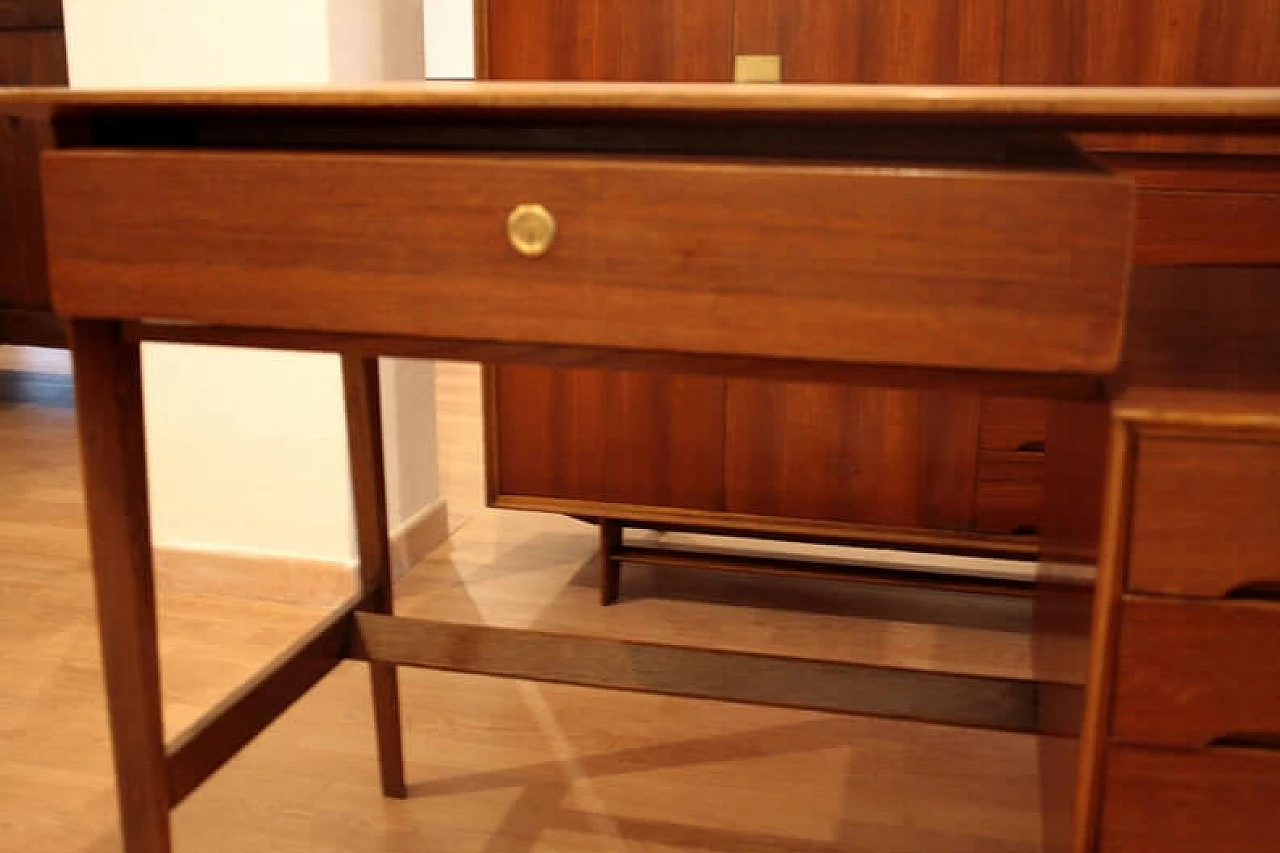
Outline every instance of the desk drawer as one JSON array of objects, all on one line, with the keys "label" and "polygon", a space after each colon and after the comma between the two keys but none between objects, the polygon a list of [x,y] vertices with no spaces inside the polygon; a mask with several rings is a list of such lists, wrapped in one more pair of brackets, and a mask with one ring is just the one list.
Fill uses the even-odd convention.
[{"label": "desk drawer", "polygon": [[1280,603],[1179,601],[1127,597],[1122,604],[1112,728],[1113,740],[1130,744],[1203,747],[1222,739],[1268,743],[1280,741]]},{"label": "desk drawer", "polygon": [[1232,750],[1183,752],[1117,747],[1108,751],[1099,853],[1263,853],[1280,851],[1280,753]]},{"label": "desk drawer", "polygon": [[[55,152],[45,160],[46,213],[55,305],[64,316],[151,317],[223,324],[466,339],[1024,371],[1102,373],[1117,362],[1133,193],[1126,181],[1099,172],[872,166],[781,161],[693,160],[588,156],[111,151],[89,150]],[[524,258],[507,243],[506,217],[518,204],[542,204],[556,219],[555,241],[543,257]]]},{"label": "desk drawer", "polygon": [[1128,568],[1128,589],[1139,592],[1218,597],[1238,588],[1261,587],[1280,588],[1280,444],[1213,439],[1207,440],[1142,437],[1138,445],[1133,515]]}]

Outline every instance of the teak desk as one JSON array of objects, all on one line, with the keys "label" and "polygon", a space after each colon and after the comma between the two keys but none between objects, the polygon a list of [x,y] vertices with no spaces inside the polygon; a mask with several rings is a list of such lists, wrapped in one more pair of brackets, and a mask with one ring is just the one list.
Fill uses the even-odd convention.
[{"label": "teak desk", "polygon": [[[0,92],[0,111],[48,113],[57,143],[44,157],[43,188],[51,288],[72,339],[99,620],[125,843],[128,853],[168,853],[170,810],[345,657],[370,662],[382,785],[388,796],[404,796],[395,666],[412,665],[616,688],[1042,731],[1046,849],[1086,851],[1256,851],[1280,849],[1280,524],[1280,404],[1272,393],[1280,360],[1280,159],[1280,91],[451,84],[359,91],[179,93]],[[940,674],[903,680],[897,670],[408,620],[391,615],[376,356],[611,366],[964,388],[1043,396],[1054,401],[1047,448],[1048,496],[1042,578],[1037,589],[1035,686]],[[172,744],[163,742],[138,355],[142,339],[337,351],[343,360],[360,559],[359,594]],[[1178,134],[1203,152],[1250,149],[1255,155],[1085,158],[1072,141],[1075,133]]]}]

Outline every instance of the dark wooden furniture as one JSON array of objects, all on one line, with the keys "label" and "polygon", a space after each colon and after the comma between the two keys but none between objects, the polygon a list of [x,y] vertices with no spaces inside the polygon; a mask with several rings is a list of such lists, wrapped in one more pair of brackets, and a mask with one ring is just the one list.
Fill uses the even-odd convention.
[{"label": "dark wooden furniture", "polygon": [[[1110,482],[1104,518],[1106,534],[1098,587],[1095,659],[1085,719],[1086,755],[1078,793],[1078,851],[1212,851],[1276,849],[1280,820],[1275,807],[1280,789],[1280,568],[1273,546],[1280,480],[1268,476],[1280,454],[1280,395],[1250,391],[1139,389],[1124,393],[1114,408]],[[1280,325],[1280,314],[1267,316],[1274,332]]]},{"label": "dark wooden furniture", "polygon": [[[45,270],[45,256],[41,223],[39,179],[39,153],[52,139],[47,123],[36,117],[0,116],[0,344],[63,345],[64,338],[60,324],[52,314]],[[0,86],[58,85],[68,82],[60,0],[10,0],[0,3]]]},{"label": "dark wooden furniture", "polygon": [[[1043,491],[1046,407],[1035,399],[966,392],[842,385],[763,378],[710,378],[600,369],[498,366],[485,371],[490,502],[496,506],[568,513],[613,527],[644,526],[1031,558],[1037,549]],[[735,56],[774,56],[782,82],[1236,86],[1280,84],[1276,34],[1280,29],[1280,0],[794,0],[715,0],[637,3],[619,0],[477,0],[481,75],[496,79],[727,81],[735,74]],[[1175,262],[1191,245],[1231,242],[1238,262],[1246,245],[1266,244],[1261,230],[1279,196],[1260,194],[1243,179],[1230,194],[1198,183],[1213,173],[1136,160],[1120,166],[1153,188],[1172,174],[1184,182],[1176,191],[1145,195],[1139,224],[1147,260]],[[1273,139],[1222,135],[1090,134],[1081,143],[1091,152],[1276,152]],[[1209,189],[1222,214],[1213,221],[1178,209],[1203,205]],[[729,569],[733,563],[689,552],[684,564]],[[617,556],[601,551],[602,570],[617,574]],[[619,550],[632,562],[645,554]]]},{"label": "dark wooden furniture", "polygon": [[[1265,850],[1274,838],[1280,723],[1272,690],[1279,622],[1271,557],[1274,449],[1280,432],[1280,247],[1227,240],[1189,245],[1173,264],[1131,221],[1166,223],[1128,178],[1070,154],[1064,132],[1280,136],[1280,91],[1038,89],[457,84],[392,90],[229,93],[0,92],[0,112],[52,118],[56,144],[43,163],[46,228],[55,306],[71,327],[101,638],[127,851],[168,853],[168,811],[345,657],[370,661],[384,792],[404,795],[395,665],[1042,732],[1046,850],[1057,851]],[[819,381],[1040,398],[1047,412],[1044,582],[1036,589],[1036,683],[408,620],[391,615],[375,355]],[[342,354],[360,545],[360,592],[175,742],[163,742],[138,355],[142,339],[337,351]],[[814,169],[828,178],[810,189],[813,210],[793,206],[767,239],[742,226],[740,199],[784,176],[801,184]],[[1164,161],[1165,184],[1208,183],[1233,193],[1243,173],[1274,186],[1280,161],[1230,158]],[[980,136],[1002,155],[982,164],[943,155],[898,170],[889,141]],[[890,251],[872,266],[852,185],[890,212],[875,239],[896,245],[927,233],[930,262]],[[846,334],[867,314],[920,318],[936,335]],[[746,255],[786,266],[790,277],[690,275]],[[632,179],[637,171],[662,184],[678,174],[705,191],[646,193]],[[743,158],[734,147],[753,135],[785,147]],[[1173,219],[1220,216],[1214,192]],[[965,215],[923,200],[972,193]],[[1018,291],[1029,272],[1010,257],[1041,264],[1034,295]],[[477,165],[505,172],[501,182],[475,180]],[[662,151],[638,155],[636,141],[651,138]],[[1160,702],[1177,703],[1180,714],[1149,713]],[[774,334],[755,335],[765,311]],[[831,156],[833,140],[857,156]]]}]

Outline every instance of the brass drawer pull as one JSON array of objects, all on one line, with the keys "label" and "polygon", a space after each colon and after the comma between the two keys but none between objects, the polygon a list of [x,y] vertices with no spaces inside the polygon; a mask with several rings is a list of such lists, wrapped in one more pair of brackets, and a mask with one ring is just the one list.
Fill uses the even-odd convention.
[{"label": "brass drawer pull", "polygon": [[506,226],[509,241],[513,248],[522,255],[529,258],[536,258],[545,255],[553,244],[556,234],[556,222],[549,210],[540,204],[519,204],[508,215]]}]

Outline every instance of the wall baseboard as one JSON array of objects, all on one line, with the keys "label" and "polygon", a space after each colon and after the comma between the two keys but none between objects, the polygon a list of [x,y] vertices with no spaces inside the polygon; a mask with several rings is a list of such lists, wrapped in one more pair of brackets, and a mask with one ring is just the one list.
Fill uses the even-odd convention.
[{"label": "wall baseboard", "polygon": [[[300,558],[278,555],[166,546],[155,548],[155,572],[158,585],[167,590],[268,600],[311,606],[331,606],[340,603],[355,590],[355,561]],[[449,530],[447,503],[440,498],[397,526],[391,535],[391,551],[394,576],[400,577],[447,539]]]},{"label": "wall baseboard", "polygon": [[424,558],[447,540],[449,536],[449,521],[447,500],[438,498],[398,525],[391,534],[391,551],[393,574],[398,578],[405,574]]}]

